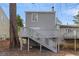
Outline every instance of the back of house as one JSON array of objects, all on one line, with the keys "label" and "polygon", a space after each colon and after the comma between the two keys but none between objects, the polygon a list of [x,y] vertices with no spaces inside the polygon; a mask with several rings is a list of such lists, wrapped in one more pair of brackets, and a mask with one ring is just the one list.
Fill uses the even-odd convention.
[{"label": "back of house", "polygon": [[43,37],[47,38],[51,38],[57,35],[55,35],[56,33],[56,22],[55,18],[56,20],[55,11],[27,11],[26,14],[26,27],[31,27],[29,28],[33,29],[42,35],[43,35]]},{"label": "back of house", "polygon": [[[28,39],[28,43],[29,43],[29,39],[33,41],[34,42],[38,43],[40,46],[41,48],[41,44],[44,48],[45,47],[50,50],[54,52],[57,52],[58,51],[57,44],[58,46],[59,34],[59,26],[60,25],[57,24],[61,24],[59,22],[57,23],[58,19],[56,16],[56,13],[53,8],[51,11],[26,11],[26,27],[23,27],[20,32],[20,35],[18,35],[22,38],[23,37],[27,37]],[[28,52],[29,50],[29,45],[28,46]],[[31,42],[30,44],[32,44]]]}]

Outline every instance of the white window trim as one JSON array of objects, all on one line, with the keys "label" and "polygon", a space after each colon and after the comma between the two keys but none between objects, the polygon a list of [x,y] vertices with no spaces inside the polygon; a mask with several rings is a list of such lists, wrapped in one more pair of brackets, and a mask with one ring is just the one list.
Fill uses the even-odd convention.
[{"label": "white window trim", "polygon": [[41,28],[39,27],[29,27],[36,30],[39,30]]},{"label": "white window trim", "polygon": [[[34,13],[32,13],[31,17],[31,21],[34,22],[38,22],[38,17],[38,13],[37,12],[35,16],[34,15]],[[32,17],[35,17],[37,18],[37,20],[36,21],[32,20],[35,18]]]}]

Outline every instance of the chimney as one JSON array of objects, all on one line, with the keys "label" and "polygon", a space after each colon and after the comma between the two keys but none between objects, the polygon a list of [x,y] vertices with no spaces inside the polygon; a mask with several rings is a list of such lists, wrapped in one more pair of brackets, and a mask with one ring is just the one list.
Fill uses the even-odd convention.
[{"label": "chimney", "polygon": [[52,6],[52,11],[54,11],[54,6]]}]

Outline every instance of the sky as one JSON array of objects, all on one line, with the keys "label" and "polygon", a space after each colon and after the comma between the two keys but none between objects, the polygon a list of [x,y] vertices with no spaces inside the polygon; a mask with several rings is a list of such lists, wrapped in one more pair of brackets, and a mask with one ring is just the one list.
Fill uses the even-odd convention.
[{"label": "sky", "polygon": [[[28,11],[51,11],[52,6],[54,6],[54,10],[56,11],[56,17],[58,17],[58,19],[63,23],[61,24],[67,25],[65,24],[73,25],[74,24],[73,19],[74,21],[74,17],[72,16],[76,15],[79,10],[79,3],[70,3],[72,4],[68,3],[25,3],[27,4],[23,3],[25,4],[21,3],[18,3],[17,6],[17,15],[20,15],[23,20],[23,23],[25,23],[25,17],[26,19],[25,12]],[[8,17],[9,19],[9,4],[7,3],[1,3],[0,6],[4,11],[5,13]]]}]

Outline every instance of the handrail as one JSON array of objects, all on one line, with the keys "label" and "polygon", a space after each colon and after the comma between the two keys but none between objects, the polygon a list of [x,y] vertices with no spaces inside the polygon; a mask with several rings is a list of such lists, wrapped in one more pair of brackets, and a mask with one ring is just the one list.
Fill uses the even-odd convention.
[{"label": "handrail", "polygon": [[[54,41],[49,38],[48,37],[46,41],[46,38],[40,37],[42,36],[44,36],[33,29],[27,27],[27,32],[28,30],[29,37],[33,38],[33,40],[37,41],[37,42],[46,47],[47,47],[47,48],[52,50],[54,46],[55,49],[57,49],[57,41]],[[39,41],[38,39],[39,37]],[[51,41],[51,45],[50,43]],[[48,43],[47,44],[47,42],[48,42]]]},{"label": "handrail", "polygon": [[[34,29],[28,27],[26,27],[29,35],[33,36],[33,34],[36,35],[37,37],[43,38],[45,36],[37,32],[37,31],[35,31]],[[59,35],[57,34],[57,30],[51,30],[51,31],[50,30],[44,30],[44,31],[47,31],[48,32],[49,31],[51,35],[52,31],[55,32],[56,35]],[[42,30],[43,31],[43,30]]]},{"label": "handrail", "polygon": [[29,35],[32,36],[36,35],[38,39],[40,36],[40,39],[42,35],[43,37],[43,35],[37,32],[33,29],[28,27],[26,27]]},{"label": "handrail", "polygon": [[[29,35],[30,36],[34,38],[35,38],[46,39],[42,37],[45,36],[37,32],[33,29],[26,27]],[[51,39],[50,38],[50,40],[51,40]],[[53,41],[53,40],[52,39],[52,41]],[[55,42],[55,41],[54,40],[54,42]]]}]

